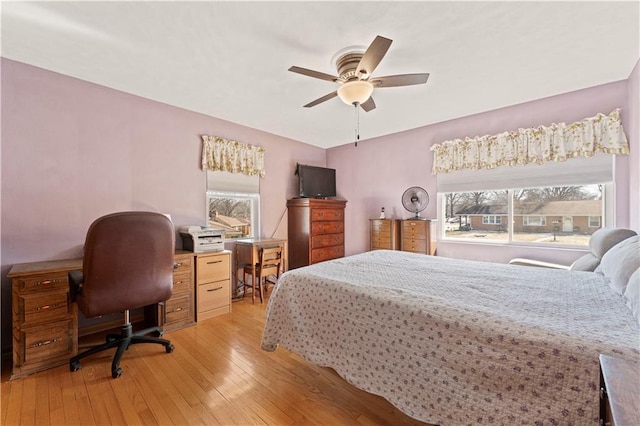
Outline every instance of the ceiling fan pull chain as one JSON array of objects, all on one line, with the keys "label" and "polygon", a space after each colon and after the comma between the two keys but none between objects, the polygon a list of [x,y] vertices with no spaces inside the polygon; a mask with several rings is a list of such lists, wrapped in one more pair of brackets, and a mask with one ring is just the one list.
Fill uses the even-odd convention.
[{"label": "ceiling fan pull chain", "polygon": [[360,136],[359,131],[359,105],[356,101],[356,103],[354,103],[356,118],[355,140],[355,146],[357,147]]}]

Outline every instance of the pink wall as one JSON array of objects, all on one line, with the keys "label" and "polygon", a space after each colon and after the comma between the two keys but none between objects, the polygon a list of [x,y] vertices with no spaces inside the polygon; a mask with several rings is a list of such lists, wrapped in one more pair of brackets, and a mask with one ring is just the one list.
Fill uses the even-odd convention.
[{"label": "pink wall", "polygon": [[640,230],[640,61],[638,61],[628,81],[628,100],[627,117],[628,117],[626,129],[628,137],[632,142],[630,148],[629,175],[629,224],[632,229]]},{"label": "pink wall", "polygon": [[[326,150],[211,117],[142,98],[2,58],[2,236],[2,322],[3,346],[10,342],[10,282],[5,276],[12,264],[25,262],[79,257],[88,225],[97,217],[117,210],[150,210],[171,214],[176,226],[205,223],[205,174],[200,170],[201,134],[216,135],[265,147],[266,176],[261,182],[261,236],[271,236],[275,231],[288,199],[295,195],[294,169],[296,162],[325,165]],[[286,216],[275,236],[287,238]]]},{"label": "pink wall", "polygon": [[[338,192],[341,197],[348,200],[346,214],[346,254],[354,254],[368,250],[369,240],[369,226],[368,219],[377,217],[382,206],[386,207],[387,217],[406,218],[411,216],[402,206],[400,199],[404,189],[415,185],[424,187],[431,196],[430,202],[422,217],[436,218],[436,178],[431,174],[432,155],[429,149],[433,144],[454,138],[498,133],[507,130],[563,121],[571,122],[600,113],[608,113],[619,107],[623,108],[622,115],[623,124],[632,130],[628,134],[635,156],[619,156],[616,161],[616,226],[629,226],[630,205],[636,204],[634,211],[637,218],[638,192],[632,193],[629,182],[629,162],[636,169],[635,184],[637,189],[638,147],[640,140],[637,134],[638,119],[637,106],[634,114],[627,101],[630,87],[638,81],[636,66],[634,82],[621,81],[444,122],[392,135],[360,142],[357,147],[351,144],[329,149],[327,153],[327,165],[338,170]],[[534,256],[542,260],[570,263],[583,253],[575,250],[533,249],[528,247],[487,245],[475,243],[438,242],[438,254],[443,256],[499,262],[506,262],[513,257]]]}]

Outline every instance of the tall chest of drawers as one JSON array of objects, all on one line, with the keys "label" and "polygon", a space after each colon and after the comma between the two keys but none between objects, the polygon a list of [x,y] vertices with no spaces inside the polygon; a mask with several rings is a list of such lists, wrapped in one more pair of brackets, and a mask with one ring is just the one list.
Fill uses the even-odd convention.
[{"label": "tall chest of drawers", "polygon": [[401,221],[401,250],[404,251],[419,253],[430,255],[435,254],[435,234],[434,227],[435,223],[430,220],[416,219],[406,219]]},{"label": "tall chest of drawers", "polygon": [[292,269],[344,256],[344,212],[346,204],[345,200],[297,198],[287,201],[288,213],[288,255],[289,269]]},{"label": "tall chest of drawers", "polygon": [[394,219],[370,219],[370,250],[386,249],[389,250],[398,250],[400,247],[400,225],[398,220]]}]

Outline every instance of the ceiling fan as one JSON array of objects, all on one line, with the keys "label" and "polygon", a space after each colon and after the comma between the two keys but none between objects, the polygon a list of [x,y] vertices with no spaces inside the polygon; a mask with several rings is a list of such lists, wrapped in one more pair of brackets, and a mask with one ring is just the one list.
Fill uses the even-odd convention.
[{"label": "ceiling fan", "polygon": [[374,88],[379,88],[405,86],[423,84],[427,82],[429,74],[425,73],[394,75],[381,77],[372,77],[372,73],[381,61],[393,41],[381,36],[377,36],[364,52],[360,50],[351,50],[338,56],[336,60],[336,66],[339,76],[335,76],[321,72],[295,66],[290,67],[289,71],[316,78],[341,84],[338,89],[307,104],[303,107],[312,107],[338,96],[344,102],[349,105],[361,106],[367,112],[376,108],[376,104],[371,96]]}]

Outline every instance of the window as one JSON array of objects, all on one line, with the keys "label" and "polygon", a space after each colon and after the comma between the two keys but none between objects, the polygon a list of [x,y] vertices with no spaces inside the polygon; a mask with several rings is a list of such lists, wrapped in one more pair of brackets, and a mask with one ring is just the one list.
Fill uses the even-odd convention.
[{"label": "window", "polygon": [[524,217],[523,215],[523,225],[526,226],[545,226],[546,224],[546,217],[542,216],[525,215]]},{"label": "window", "polygon": [[502,223],[501,220],[501,216],[492,215],[490,216],[483,216],[483,224],[491,224],[495,225],[498,224],[498,225]]},{"label": "window", "polygon": [[248,176],[241,174],[218,171],[207,171],[207,185],[206,202],[207,226],[216,229],[224,229],[226,238],[230,239],[237,238],[259,237],[259,176]]},{"label": "window", "polygon": [[[459,227],[441,226],[440,238],[487,242],[529,244],[541,246],[555,245],[586,246],[591,234],[602,226],[613,226],[613,155],[598,154],[591,157],[572,158],[566,161],[508,167],[504,166],[488,170],[464,170],[446,173],[439,173],[437,177],[439,217],[462,217]],[[501,216],[501,225],[483,223],[483,216]]]},{"label": "window", "polygon": [[604,217],[605,206],[604,204],[605,184],[580,185],[468,192],[455,192],[442,194],[441,201],[444,211],[440,217],[461,217],[460,226],[444,226],[444,239],[460,239],[475,241],[509,243],[529,243],[539,245],[587,245],[591,234],[600,227]]}]

